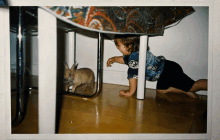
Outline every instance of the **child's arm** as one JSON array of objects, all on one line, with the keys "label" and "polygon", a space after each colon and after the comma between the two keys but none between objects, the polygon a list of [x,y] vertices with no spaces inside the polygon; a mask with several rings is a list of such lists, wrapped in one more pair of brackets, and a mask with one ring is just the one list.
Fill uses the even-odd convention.
[{"label": "child's arm", "polygon": [[119,96],[121,96],[122,98],[122,96],[126,97],[130,97],[135,93],[137,86],[137,79],[133,78],[130,78],[129,81],[129,90],[122,90],[119,92]]},{"label": "child's arm", "polygon": [[116,57],[109,58],[107,62],[107,66],[112,66],[110,65],[114,63],[114,62],[122,64],[125,64],[123,58],[123,56],[114,56]]}]

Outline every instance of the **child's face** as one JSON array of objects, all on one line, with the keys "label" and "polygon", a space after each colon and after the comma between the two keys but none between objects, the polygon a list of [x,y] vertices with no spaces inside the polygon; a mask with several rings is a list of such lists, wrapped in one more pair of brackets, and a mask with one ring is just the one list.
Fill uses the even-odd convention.
[{"label": "child's face", "polygon": [[122,44],[120,39],[115,39],[115,43],[118,50],[124,55],[129,55],[132,53],[128,51],[127,52],[128,48],[126,48],[124,44]]}]

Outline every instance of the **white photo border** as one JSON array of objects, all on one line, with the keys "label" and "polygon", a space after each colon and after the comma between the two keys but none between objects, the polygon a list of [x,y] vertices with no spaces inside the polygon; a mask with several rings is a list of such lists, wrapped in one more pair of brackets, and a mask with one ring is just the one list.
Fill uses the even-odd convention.
[{"label": "white photo border", "polygon": [[217,0],[156,0],[107,0],[83,0],[79,1],[73,0],[54,0],[51,4],[51,0],[8,0],[8,6],[50,6],[54,5],[58,6],[62,5],[77,5],[81,6],[86,4],[86,6],[95,5],[100,6],[98,5],[115,6],[119,5],[134,6],[138,5],[147,6],[203,6],[209,6],[209,40],[208,46],[209,50],[208,57],[208,107],[207,119],[208,117],[207,126],[207,134],[50,134],[46,135],[42,134],[35,134],[31,135],[21,134],[11,134],[11,113],[10,102],[10,46],[9,23],[8,19],[9,13],[7,8],[0,8],[0,19],[4,19],[0,21],[0,77],[0,84],[2,89],[0,91],[0,107],[1,111],[0,120],[0,139],[209,139],[218,137],[220,123],[218,115],[219,114],[218,107],[220,106],[220,102],[218,101],[220,88],[217,83],[220,83],[219,68],[220,70],[220,55],[217,53],[220,52],[220,42],[219,44],[220,29],[218,28],[220,16],[219,12],[220,2]]}]

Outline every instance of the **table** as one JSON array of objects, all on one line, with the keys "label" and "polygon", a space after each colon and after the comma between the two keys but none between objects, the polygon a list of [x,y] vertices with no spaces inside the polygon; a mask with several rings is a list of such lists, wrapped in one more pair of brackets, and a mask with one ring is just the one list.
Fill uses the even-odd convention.
[{"label": "table", "polygon": [[[39,134],[51,134],[55,133],[55,123],[56,101],[56,68],[57,50],[55,49],[57,44],[57,18],[76,27],[97,32],[99,33],[98,40],[99,42],[97,51],[98,55],[97,64],[97,81],[98,85],[95,93],[92,97],[98,96],[101,90],[102,76],[101,78],[102,68],[102,50],[103,36],[105,33],[116,34],[136,34],[140,35],[139,67],[138,74],[137,99],[144,99],[145,78],[145,67],[148,36],[159,36],[163,35],[165,29],[172,27],[172,24],[179,22],[185,17],[193,13],[194,9],[191,7],[120,7],[122,6],[114,7],[90,7],[58,6],[48,6],[44,7],[42,6],[38,8],[38,27],[39,49],[39,114]],[[71,46],[75,43],[74,36],[74,32],[70,31],[69,33],[69,46]],[[69,57],[68,65],[72,65],[75,61],[73,57]],[[69,47],[69,50],[73,50],[69,56],[74,56],[74,48]]]}]

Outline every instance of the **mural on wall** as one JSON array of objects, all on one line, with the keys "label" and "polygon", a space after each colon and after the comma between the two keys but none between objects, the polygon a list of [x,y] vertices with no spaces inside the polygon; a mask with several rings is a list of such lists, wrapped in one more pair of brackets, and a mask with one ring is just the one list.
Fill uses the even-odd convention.
[{"label": "mural on wall", "polygon": [[135,33],[153,35],[163,35],[165,27],[174,23],[195,12],[195,10],[191,7],[133,7],[124,7],[120,6],[116,7],[98,7],[92,6],[88,7],[78,6],[48,6],[44,7],[40,7],[50,12],[56,16],[60,19],[79,27],[84,28],[95,31],[103,32],[124,33]]}]

